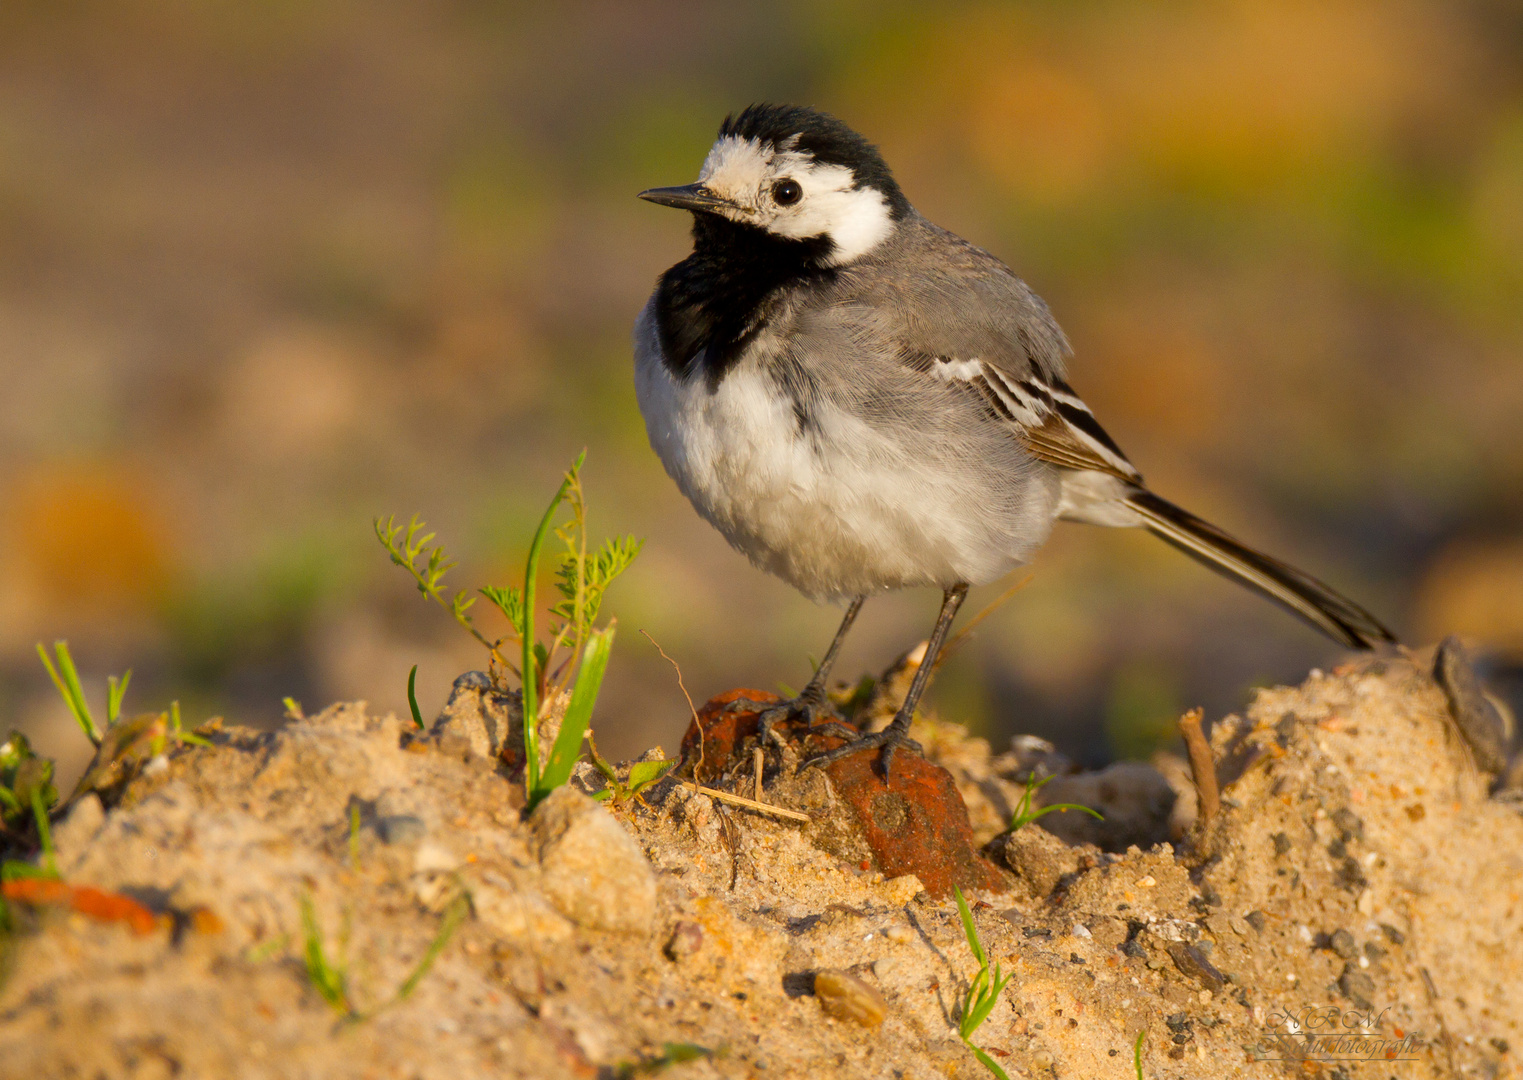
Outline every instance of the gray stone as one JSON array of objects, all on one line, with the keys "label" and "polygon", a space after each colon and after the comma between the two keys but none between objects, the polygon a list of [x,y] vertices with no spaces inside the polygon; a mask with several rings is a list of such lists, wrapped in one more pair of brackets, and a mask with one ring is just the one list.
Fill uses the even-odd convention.
[{"label": "gray stone", "polygon": [[415,844],[421,842],[426,833],[426,826],[421,818],[410,815],[395,815],[381,818],[377,825],[377,831],[385,844]]},{"label": "gray stone", "polygon": [[1087,842],[1109,852],[1123,852],[1132,844],[1148,847],[1170,838],[1170,818],[1177,796],[1163,775],[1153,766],[1140,762],[1119,762],[1096,772],[1059,776],[1042,787],[1036,798],[1042,806],[1064,803],[1088,807],[1103,815],[1103,821],[1077,810],[1054,812],[1043,817],[1037,824],[1072,845]]},{"label": "gray stone", "polygon": [[1505,723],[1500,712],[1489,698],[1465,648],[1456,636],[1451,635],[1440,644],[1435,657],[1434,675],[1447,697],[1452,715],[1461,733],[1473,751],[1477,766],[1486,772],[1501,773],[1506,769]]},{"label": "gray stone", "polygon": [[565,785],[552,792],[533,812],[530,822],[542,872],[541,890],[553,905],[571,920],[588,928],[613,931],[648,932],[656,914],[657,894],[655,874],[641,849],[609,812],[588,796]]},{"label": "gray stone", "polygon": [[514,748],[522,746],[522,708],[518,692],[500,692],[494,689],[488,676],[484,672],[470,671],[455,679],[449,699],[430,729],[430,735],[444,743],[454,738],[465,740],[472,754],[485,758],[497,758],[505,745]]},{"label": "gray stone", "polygon": [[1338,982],[1339,989],[1354,1005],[1362,1009],[1372,1009],[1375,986],[1373,978],[1357,968],[1356,964],[1350,963],[1345,966]]},{"label": "gray stone", "polygon": [[1358,953],[1357,945],[1351,933],[1344,929],[1338,929],[1329,937],[1328,946],[1334,954],[1345,960],[1352,960],[1356,958]]},{"label": "gray stone", "polygon": [[997,854],[1006,865],[1030,886],[1035,895],[1042,897],[1049,895],[1062,878],[1077,871],[1079,864],[1079,853],[1050,832],[1029,824],[992,841],[989,849]]},{"label": "gray stone", "polygon": [[1179,943],[1170,946],[1168,952],[1180,972],[1213,992],[1219,992],[1225,983],[1225,979],[1221,972],[1214,967],[1203,953],[1194,945]]}]

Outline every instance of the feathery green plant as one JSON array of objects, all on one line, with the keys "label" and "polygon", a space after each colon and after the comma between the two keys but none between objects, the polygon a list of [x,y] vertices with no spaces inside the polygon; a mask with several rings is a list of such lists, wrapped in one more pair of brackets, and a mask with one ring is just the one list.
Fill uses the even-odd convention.
[{"label": "feathery green plant", "polygon": [[971,1039],[976,1031],[987,1019],[1013,975],[1003,975],[997,962],[991,966],[990,960],[980,941],[970,910],[959,887],[953,888],[961,920],[969,946],[980,966],[970,984],[961,1004],[959,1031],[961,1039],[979,1061],[999,1080],[1009,1080],[1008,1075],[986,1051],[974,1045]]},{"label": "feathery green plant", "polygon": [[[571,466],[545,512],[531,542],[522,583],[519,587],[483,586],[476,591],[502,613],[509,625],[508,635],[489,639],[475,624],[470,612],[477,598],[461,590],[448,597],[442,579],[455,564],[416,516],[404,528],[392,518],[375,520],[375,533],[395,564],[410,572],[420,593],[445,609],[491,654],[490,673],[495,682],[505,670],[518,677],[522,693],[527,795],[530,808],[567,780],[578,757],[611,652],[615,625],[595,626],[606,589],[632,563],[642,544],[632,536],[612,539],[589,551],[585,525],[586,503],[580,475],[585,451]],[[552,533],[561,546],[554,579],[560,598],[549,607],[550,624],[542,641],[536,630],[536,588],[543,551]],[[569,695],[558,736],[542,763],[537,730],[547,711],[563,695]],[[504,648],[516,640],[518,664],[508,660]],[[563,506],[570,511],[569,521],[555,524]]]},{"label": "feathery green plant", "polygon": [[1050,775],[1038,781],[1028,780],[1021,800],[1012,816],[1010,830],[1014,831],[1050,813],[1069,810],[1081,811],[1103,821],[1105,817],[1097,811],[1084,805],[1066,803],[1050,804],[1033,810],[1032,802],[1035,792],[1056,777]]}]

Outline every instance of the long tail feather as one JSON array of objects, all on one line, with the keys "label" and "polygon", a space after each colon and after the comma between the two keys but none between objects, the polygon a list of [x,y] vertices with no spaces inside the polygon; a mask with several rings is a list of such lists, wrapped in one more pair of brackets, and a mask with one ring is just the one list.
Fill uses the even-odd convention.
[{"label": "long tail feather", "polygon": [[1148,530],[1215,571],[1233,579],[1271,599],[1333,639],[1350,648],[1369,649],[1397,638],[1365,609],[1314,578],[1278,560],[1246,546],[1214,526],[1150,492],[1143,490],[1129,496],[1126,502],[1141,515]]}]

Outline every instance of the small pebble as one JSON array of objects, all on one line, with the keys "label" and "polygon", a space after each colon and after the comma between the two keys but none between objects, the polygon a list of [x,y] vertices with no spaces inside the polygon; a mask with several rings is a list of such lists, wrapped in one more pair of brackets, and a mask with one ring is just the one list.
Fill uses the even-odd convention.
[{"label": "small pebble", "polygon": [[680,920],[674,925],[673,932],[664,949],[668,958],[674,961],[682,957],[694,954],[701,948],[703,940],[702,928],[696,923],[686,920]]},{"label": "small pebble", "polygon": [[426,834],[426,826],[421,818],[409,815],[395,815],[382,818],[377,824],[377,829],[384,843],[389,845],[400,844],[412,844],[421,842]]},{"label": "small pebble", "polygon": [[1225,979],[1221,972],[1212,965],[1207,957],[1194,945],[1181,943],[1169,946],[1168,953],[1181,973],[1213,991],[1221,990],[1225,983]]},{"label": "small pebble", "polygon": [[1396,927],[1389,924],[1381,923],[1380,928],[1387,938],[1393,944],[1399,946],[1405,944],[1405,935]]},{"label": "small pebble", "polygon": [[1375,990],[1374,980],[1352,964],[1347,964],[1338,981],[1339,988],[1354,1005],[1362,1009],[1371,1009]]},{"label": "small pebble", "polygon": [[861,980],[843,971],[828,969],[816,972],[814,979],[814,992],[826,1014],[841,1020],[848,1020],[873,1029],[882,1023],[887,1013],[887,1002],[878,991]]},{"label": "small pebble", "polygon": [[1358,954],[1357,945],[1352,935],[1346,929],[1339,929],[1330,936],[1328,946],[1334,954],[1345,960],[1353,960]]},{"label": "small pebble", "polygon": [[1244,917],[1247,923],[1252,926],[1255,931],[1262,933],[1267,925],[1267,917],[1263,911],[1255,910],[1247,913]]}]

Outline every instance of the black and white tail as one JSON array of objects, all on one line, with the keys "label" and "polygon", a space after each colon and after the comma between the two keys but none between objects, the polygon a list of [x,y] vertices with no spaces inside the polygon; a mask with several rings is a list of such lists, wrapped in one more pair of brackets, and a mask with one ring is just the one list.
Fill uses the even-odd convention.
[{"label": "black and white tail", "polygon": [[1365,609],[1314,578],[1278,560],[1246,546],[1209,523],[1146,490],[1138,490],[1125,500],[1142,518],[1150,531],[1205,565],[1263,594],[1338,642],[1350,648],[1367,649],[1396,640],[1393,634]]}]

